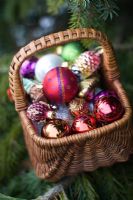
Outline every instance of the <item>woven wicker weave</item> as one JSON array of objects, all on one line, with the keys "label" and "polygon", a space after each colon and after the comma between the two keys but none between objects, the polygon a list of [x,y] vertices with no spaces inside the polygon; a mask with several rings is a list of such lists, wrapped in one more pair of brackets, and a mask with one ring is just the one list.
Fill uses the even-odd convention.
[{"label": "woven wicker weave", "polygon": [[[132,142],[133,136],[132,121],[132,110],[126,94],[119,80],[119,72],[113,50],[106,36],[102,33],[93,29],[74,29],[52,34],[33,41],[23,48],[15,55],[11,64],[9,74],[10,88],[15,103],[15,107],[19,115],[24,132],[25,139],[29,154],[37,175],[41,178],[44,178],[52,181],[56,181],[62,177],[75,174],[82,171],[92,171],[101,166],[109,166],[116,162],[126,161],[131,153],[133,152],[133,146]],[[56,139],[47,139],[47,140],[37,136],[30,120],[27,118],[26,113],[27,103],[24,91],[20,80],[19,69],[23,61],[32,55],[44,49],[72,41],[80,40],[81,39],[90,39],[95,40],[101,44],[104,52],[103,55],[103,71],[104,77],[107,82],[108,86],[114,89],[118,95],[125,110],[124,116],[120,119],[110,124],[96,129],[84,134],[69,135],[71,136]]]}]

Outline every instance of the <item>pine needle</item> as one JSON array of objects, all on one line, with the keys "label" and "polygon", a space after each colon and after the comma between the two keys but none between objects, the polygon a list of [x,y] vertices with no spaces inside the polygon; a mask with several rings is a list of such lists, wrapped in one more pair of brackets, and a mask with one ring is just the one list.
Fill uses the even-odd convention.
[{"label": "pine needle", "polygon": [[96,191],[92,183],[86,176],[82,174],[83,175],[77,176],[77,177],[74,182],[71,186],[69,186],[68,190],[69,198],[72,200],[74,199],[79,200],[99,200],[99,196]]}]

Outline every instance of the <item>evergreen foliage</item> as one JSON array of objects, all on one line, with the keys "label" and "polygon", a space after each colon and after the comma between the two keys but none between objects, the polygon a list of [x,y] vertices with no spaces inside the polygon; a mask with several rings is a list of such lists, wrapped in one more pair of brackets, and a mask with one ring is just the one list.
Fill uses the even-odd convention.
[{"label": "evergreen foliage", "polygon": [[[6,94],[6,90],[8,87],[8,76],[7,71],[13,55],[8,55],[1,57],[0,62],[0,136],[0,200],[18,200],[35,199],[42,200],[39,196],[44,194],[56,186],[57,185],[37,178],[33,171],[29,168],[22,166],[23,161],[27,159],[28,155],[24,144],[22,131],[17,114],[14,109],[14,105],[9,101]],[[53,199],[64,200],[133,200],[133,157],[131,157],[129,161],[124,163],[120,163],[108,168],[102,168],[90,173],[83,173],[75,177],[74,181],[66,188],[62,190],[59,194],[53,197]],[[69,9],[70,15],[70,28],[83,27],[98,27],[103,30],[105,20],[111,19],[117,15],[118,8],[115,0],[57,0],[58,1],[47,0],[47,5],[44,0],[40,0],[42,6],[48,6],[48,13],[57,14],[63,6]],[[15,0],[2,1],[0,11],[4,10],[0,15],[2,19],[10,23],[14,23],[24,18],[36,4],[36,0],[21,1]],[[124,52],[117,52],[118,61],[120,68],[122,81],[127,92],[133,104],[133,90],[132,83],[133,73],[132,68],[133,62],[132,55],[132,51],[128,52],[122,51]],[[87,47],[94,44],[85,41],[83,46]],[[132,43],[133,38],[130,38],[130,42]]]},{"label": "evergreen foliage", "polygon": [[71,200],[73,199],[80,200],[99,200],[99,196],[94,186],[90,180],[90,177],[88,177],[83,174],[82,174],[78,176],[77,176],[72,186],[68,188],[68,193],[70,197]]},{"label": "evergreen foliage", "polygon": [[[43,181],[36,177],[36,176],[33,171],[29,171],[29,172],[22,171],[21,173],[12,179],[8,182],[8,185],[6,185],[7,189],[6,188],[6,193],[8,196],[12,196],[18,198],[31,199],[36,198],[41,194],[45,193],[53,184],[51,182],[51,184],[45,181]],[[0,189],[1,192],[4,193],[4,188],[2,189]]]},{"label": "evergreen foliage", "polygon": [[5,21],[15,23],[17,19],[17,21],[24,19],[28,14],[30,9],[31,10],[34,6],[35,6],[36,2],[35,0],[31,0],[25,1],[21,0],[17,1],[19,0],[12,0],[10,1],[6,1],[6,2],[3,6],[4,11],[3,14],[3,19],[4,17]]},{"label": "evergreen foliage", "polygon": [[58,14],[59,10],[60,12],[61,7],[63,7],[65,3],[64,4],[64,0],[52,1],[54,0],[47,0],[48,13],[53,14],[51,15],[55,14],[53,15]]},{"label": "evergreen foliage", "polygon": [[70,27],[74,28],[79,27],[101,27],[103,26],[103,22],[109,18],[112,19],[114,15],[117,15],[117,10],[118,8],[115,2],[116,1],[108,0],[97,0],[99,1],[91,0],[75,0],[73,1],[69,0],[69,9],[72,14],[70,20]]}]

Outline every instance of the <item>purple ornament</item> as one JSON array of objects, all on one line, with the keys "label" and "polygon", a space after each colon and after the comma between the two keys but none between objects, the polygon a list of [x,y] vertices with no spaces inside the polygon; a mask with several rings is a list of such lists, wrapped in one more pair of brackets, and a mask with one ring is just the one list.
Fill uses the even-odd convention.
[{"label": "purple ornament", "polygon": [[49,119],[53,118],[52,111],[49,105],[50,104],[48,104],[44,102],[40,101],[41,102],[36,102],[30,105],[27,110],[27,117],[33,121],[37,122],[46,120],[46,118],[51,118]]},{"label": "purple ornament", "polygon": [[33,79],[35,74],[35,67],[36,63],[38,60],[38,58],[37,58],[33,56],[34,57],[32,57],[28,59],[23,62],[20,69],[20,73],[23,77],[27,78],[31,79],[29,78]]},{"label": "purple ornament", "polygon": [[95,101],[99,100],[99,98],[104,97],[108,96],[107,97],[113,96],[117,98],[118,98],[117,94],[112,90],[103,90],[99,92],[98,92],[94,98],[94,102]]}]

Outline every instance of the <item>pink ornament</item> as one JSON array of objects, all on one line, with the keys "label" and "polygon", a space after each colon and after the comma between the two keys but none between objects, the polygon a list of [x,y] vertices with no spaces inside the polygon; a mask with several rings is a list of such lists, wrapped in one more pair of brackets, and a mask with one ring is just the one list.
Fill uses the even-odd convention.
[{"label": "pink ornament", "polygon": [[124,109],[121,104],[119,99],[115,93],[114,91],[103,91],[96,95],[94,102],[94,113],[96,117],[96,118],[99,122],[106,123],[110,123],[121,118],[124,112]]},{"label": "pink ornament", "polygon": [[48,72],[45,77],[43,83],[43,87],[44,93],[49,100],[53,103],[58,103],[56,104],[62,103],[69,102],[74,98],[78,91],[78,84],[76,76],[72,73],[72,71],[67,68],[60,67],[56,67]]}]

